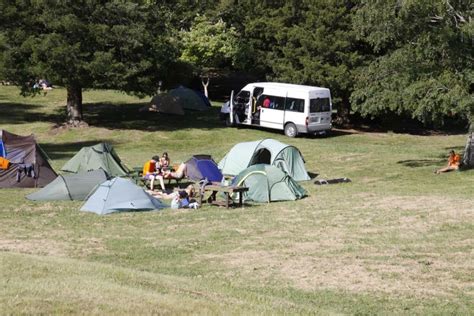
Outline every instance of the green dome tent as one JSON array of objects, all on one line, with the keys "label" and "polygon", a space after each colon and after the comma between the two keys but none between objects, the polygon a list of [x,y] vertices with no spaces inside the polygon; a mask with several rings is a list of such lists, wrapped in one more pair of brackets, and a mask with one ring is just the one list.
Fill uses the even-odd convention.
[{"label": "green dome tent", "polygon": [[304,160],[300,152],[296,147],[282,143],[273,139],[265,139],[256,141],[239,143],[234,146],[219,163],[218,165],[224,175],[236,175],[248,167],[255,164],[268,164],[273,165],[288,173],[294,180],[298,181],[311,180],[304,166]]},{"label": "green dome tent", "polygon": [[184,115],[184,110],[178,99],[168,94],[161,94],[153,97],[150,103],[151,105],[151,109],[158,112],[163,113],[178,115]]},{"label": "green dome tent", "polygon": [[100,184],[97,188],[89,197],[81,208],[81,211],[86,211],[95,213],[101,215],[123,211],[129,211],[148,210],[161,209],[167,207],[160,200],[156,199],[147,193],[141,188],[128,179],[117,177]]},{"label": "green dome tent", "polygon": [[116,153],[112,145],[105,143],[100,143],[96,145],[88,147],[84,147],[60,169],[63,171],[76,173],[82,171],[88,171],[102,169],[107,172],[108,175],[113,176],[126,176],[129,172],[127,167],[123,165],[120,159]]},{"label": "green dome tent", "polygon": [[26,196],[27,199],[36,201],[55,200],[84,200],[94,188],[108,179],[106,172],[102,170],[93,170],[95,171],[81,172],[74,174],[58,175],[58,177],[42,189]]},{"label": "green dome tent", "polygon": [[178,88],[173,89],[168,92],[168,94],[174,97],[178,100],[182,107],[182,108],[186,110],[205,111],[209,109],[209,107],[200,95],[195,91],[191,89],[187,88],[183,86],[179,86]]},{"label": "green dome tent", "polygon": [[300,199],[306,195],[306,190],[302,187],[286,173],[275,166],[264,164],[256,164],[244,170],[235,177],[232,184],[249,187],[249,191],[245,192],[243,196],[243,200],[249,200],[257,202],[267,202],[276,201],[295,200]]},{"label": "green dome tent", "polygon": [[205,111],[210,108],[210,104],[208,100],[197,91],[181,86],[180,87],[173,89],[166,93],[160,94],[153,97],[150,103],[151,107],[148,109],[162,113],[172,114],[179,115],[185,115],[184,110]]}]

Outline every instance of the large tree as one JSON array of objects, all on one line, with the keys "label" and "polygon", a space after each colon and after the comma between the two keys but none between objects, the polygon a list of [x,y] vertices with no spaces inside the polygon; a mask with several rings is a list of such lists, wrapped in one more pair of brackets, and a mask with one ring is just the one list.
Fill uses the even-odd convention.
[{"label": "large tree", "polygon": [[201,78],[205,95],[208,97],[207,87],[210,79],[210,73],[213,69],[220,68],[227,68],[233,66],[237,53],[237,33],[234,28],[228,27],[222,19],[217,19],[216,21],[212,21],[204,15],[198,15],[194,20],[193,24],[189,30],[182,30],[180,34],[182,53],[180,59],[192,65],[196,70]]},{"label": "large tree", "polygon": [[83,120],[82,109],[82,90],[89,88],[112,88],[131,93],[153,93],[156,89],[159,81],[167,71],[167,66],[177,58],[177,51],[169,41],[167,34],[169,10],[148,1],[19,1],[0,0],[0,76],[20,86],[23,94],[34,93],[33,82],[39,78],[45,78],[57,85],[65,86],[67,90],[67,115],[70,122],[79,122]]},{"label": "large tree", "polygon": [[349,99],[354,83],[354,74],[353,69],[360,63],[361,58],[357,41],[352,30],[353,1],[343,0],[322,0],[318,1],[304,0],[280,1],[282,0],[254,2],[249,0],[231,1],[228,10],[222,10],[222,14],[230,21],[242,35],[239,45],[241,53],[236,55],[241,57],[241,64],[248,70],[264,76],[269,80],[273,80],[328,87],[332,91],[334,103],[337,107],[339,116],[342,122],[348,122],[350,107]]},{"label": "large tree", "polygon": [[474,7],[471,0],[460,0],[456,1],[442,0],[425,1],[421,0],[401,1],[397,0],[379,1],[364,0],[358,10],[354,25],[359,37],[371,46],[373,59],[364,67],[360,69],[352,99],[354,109],[366,116],[382,116],[390,113],[409,115],[427,124],[436,124],[441,125],[445,117],[454,116],[474,121]]}]

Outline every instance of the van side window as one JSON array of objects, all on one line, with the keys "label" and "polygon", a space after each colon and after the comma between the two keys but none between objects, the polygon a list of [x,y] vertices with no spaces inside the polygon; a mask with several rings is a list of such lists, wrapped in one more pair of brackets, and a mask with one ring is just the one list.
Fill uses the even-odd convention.
[{"label": "van side window", "polygon": [[[259,106],[263,108],[267,108],[279,110],[284,110],[285,104],[285,98],[283,97],[274,96],[263,94],[258,98],[257,103],[257,107]],[[267,98],[270,101],[269,104],[264,104],[264,102]]]},{"label": "van side window", "polygon": [[286,101],[286,108],[284,108],[288,111],[300,112],[303,113],[304,111],[304,99],[291,98],[287,98]]},{"label": "van side window", "polygon": [[330,103],[329,98],[318,98],[314,99],[310,99],[310,113],[327,112],[331,111],[330,110]]},{"label": "van side window", "polygon": [[269,99],[271,99],[270,108],[278,110],[284,110],[285,102],[285,98],[283,97],[276,97],[274,96]]}]

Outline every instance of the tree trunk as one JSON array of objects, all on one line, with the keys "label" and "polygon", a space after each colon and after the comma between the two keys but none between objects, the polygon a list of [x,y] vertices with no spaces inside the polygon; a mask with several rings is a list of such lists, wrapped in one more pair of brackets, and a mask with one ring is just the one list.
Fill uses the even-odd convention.
[{"label": "tree trunk", "polygon": [[82,87],[77,85],[67,86],[67,119],[69,123],[75,125],[83,120],[82,101]]}]

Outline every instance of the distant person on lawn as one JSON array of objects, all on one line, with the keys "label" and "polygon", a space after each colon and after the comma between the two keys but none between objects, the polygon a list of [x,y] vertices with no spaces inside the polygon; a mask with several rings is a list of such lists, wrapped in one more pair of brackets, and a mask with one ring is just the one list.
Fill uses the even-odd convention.
[{"label": "distant person on lawn", "polygon": [[150,180],[150,188],[153,192],[154,188],[154,183],[155,179],[159,179],[161,187],[164,192],[165,188],[165,187],[163,179],[163,175],[161,174],[161,170],[159,164],[160,157],[158,156],[153,156],[150,160],[145,163],[143,168],[142,175],[143,173],[143,178],[146,179]]},{"label": "distant person on lawn", "polygon": [[449,172],[454,170],[458,170],[461,162],[461,158],[459,154],[456,154],[454,150],[451,150],[449,154],[448,163],[446,167],[436,170],[435,173],[438,174],[445,172]]}]

